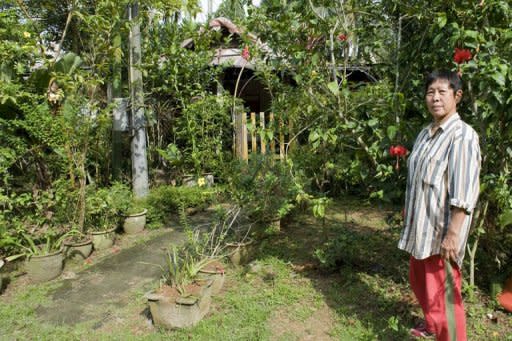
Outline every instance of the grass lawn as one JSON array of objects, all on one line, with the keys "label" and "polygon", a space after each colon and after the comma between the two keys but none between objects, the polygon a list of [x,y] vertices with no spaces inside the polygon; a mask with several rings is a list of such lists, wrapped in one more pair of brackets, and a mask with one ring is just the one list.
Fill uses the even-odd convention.
[{"label": "grass lawn", "polygon": [[[13,280],[8,289],[0,298],[0,340],[397,340],[408,340],[408,330],[421,315],[407,284],[408,256],[395,248],[400,228],[388,226],[385,218],[392,212],[383,207],[370,207],[354,201],[337,201],[330,207],[325,220],[317,220],[306,214],[297,214],[290,221],[283,223],[282,231],[269,236],[261,242],[256,259],[249,265],[239,268],[228,267],[226,284],[220,296],[214,298],[210,312],[197,326],[186,330],[168,331],[155,329],[149,321],[144,293],[146,289],[134,292],[124,305],[113,305],[108,318],[101,324],[83,323],[72,326],[55,326],[41,322],[36,313],[50,300],[49,293],[60,281],[30,286],[22,276]],[[512,315],[494,310],[484,295],[476,291],[473,299],[465,301],[468,318],[468,340],[512,340]],[[342,255],[333,271],[322,270],[314,256],[315,250],[334,240],[342,240]],[[487,314],[493,314],[497,319],[490,319]]]}]

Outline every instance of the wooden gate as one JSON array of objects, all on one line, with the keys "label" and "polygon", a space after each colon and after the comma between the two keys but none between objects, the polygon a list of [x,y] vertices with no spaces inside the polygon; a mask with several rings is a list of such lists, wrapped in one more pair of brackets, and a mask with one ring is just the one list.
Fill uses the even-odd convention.
[{"label": "wooden gate", "polygon": [[251,154],[273,154],[277,158],[284,160],[287,152],[286,148],[288,143],[285,140],[291,130],[290,123],[288,126],[288,131],[286,131],[283,120],[280,118],[276,120],[273,113],[260,112],[260,113],[250,112],[252,113],[241,113],[235,114],[233,118],[234,134],[234,153],[241,159],[248,160]]}]

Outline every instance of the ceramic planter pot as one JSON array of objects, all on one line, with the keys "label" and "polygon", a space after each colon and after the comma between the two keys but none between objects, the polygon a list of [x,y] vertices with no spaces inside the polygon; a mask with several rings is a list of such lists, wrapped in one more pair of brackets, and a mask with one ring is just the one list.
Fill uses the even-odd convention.
[{"label": "ceramic planter pot", "polygon": [[221,263],[216,261],[209,264],[198,272],[198,278],[212,281],[211,290],[212,296],[218,295],[223,287],[225,280],[225,272],[224,268]]},{"label": "ceramic planter pot", "polygon": [[127,234],[133,234],[141,232],[144,228],[146,224],[146,217],[147,211],[145,208],[144,211],[135,214],[131,214],[125,217],[125,219],[123,225],[124,232]]},{"label": "ceramic planter pot", "polygon": [[165,291],[156,291],[147,293],[145,296],[147,298],[154,324],[157,326],[169,329],[183,328],[192,326],[196,324],[208,313],[211,302],[211,281],[202,285],[197,294],[184,297],[180,296],[175,297],[169,294]]},{"label": "ceramic planter pot", "polygon": [[94,249],[96,250],[100,250],[109,248],[114,244],[116,235],[115,233],[116,227],[113,228],[108,230],[100,231],[94,231],[90,233]]},{"label": "ceramic planter pot", "polygon": [[36,283],[48,281],[53,279],[59,276],[62,272],[63,268],[64,256],[62,250],[49,254],[45,255],[34,255],[29,258],[28,259],[25,264],[25,269],[31,281]]},{"label": "ceramic planter pot", "polygon": [[228,256],[232,264],[236,266],[242,265],[248,263],[252,256],[254,247],[254,242],[251,238],[247,240],[242,242],[227,243],[226,246],[228,250]]},{"label": "ceramic planter pot", "polygon": [[93,248],[93,240],[90,238],[84,238],[83,240],[79,241],[65,240],[63,243],[63,251],[66,258],[77,260],[83,260],[89,257],[92,252]]}]

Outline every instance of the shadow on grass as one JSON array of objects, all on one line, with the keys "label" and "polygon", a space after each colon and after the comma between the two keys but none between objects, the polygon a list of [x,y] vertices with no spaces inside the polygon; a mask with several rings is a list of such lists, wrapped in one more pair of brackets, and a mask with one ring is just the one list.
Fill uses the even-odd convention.
[{"label": "shadow on grass", "polygon": [[[414,323],[410,312],[412,308],[412,295],[408,287],[407,275],[408,267],[408,256],[396,248],[400,228],[391,228],[385,224],[386,210],[360,207],[342,208],[339,203],[335,203],[324,220],[318,220],[304,214],[296,215],[292,221],[283,224],[281,233],[266,239],[261,246],[261,255],[277,257],[292,264],[296,270],[312,280],[315,289],[323,295],[326,303],[336,312],[337,326],[334,332],[339,339],[352,339],[404,340],[408,338],[408,326]],[[316,249],[325,249],[327,243],[331,244],[336,240],[336,262],[330,271],[323,270],[314,255]]]}]

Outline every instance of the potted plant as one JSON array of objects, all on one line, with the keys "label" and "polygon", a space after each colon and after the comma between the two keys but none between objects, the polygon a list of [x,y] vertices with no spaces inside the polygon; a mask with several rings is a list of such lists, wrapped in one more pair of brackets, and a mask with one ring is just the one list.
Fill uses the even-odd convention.
[{"label": "potted plant", "polygon": [[192,326],[196,324],[208,313],[211,302],[211,286],[212,282],[198,279],[197,275],[200,269],[209,261],[205,259],[198,259],[191,254],[186,252],[186,248],[179,248],[172,246],[167,255],[167,268],[164,275],[164,280],[158,288],[146,294],[153,321],[155,325],[169,329],[182,328]]},{"label": "potted plant", "polygon": [[146,206],[146,201],[142,199],[134,199],[131,204],[124,218],[123,229],[126,234],[133,234],[141,232],[145,228],[147,211]]},{"label": "potted plant", "polygon": [[63,241],[63,252],[65,257],[70,259],[79,260],[83,260],[89,257],[93,250],[93,241],[91,237],[83,233],[75,226],[66,234],[67,237]]},{"label": "potted plant", "polygon": [[116,236],[115,232],[119,225],[121,214],[127,210],[131,200],[131,191],[127,186],[119,182],[113,183],[110,188],[97,188],[92,185],[88,185],[88,193],[86,197],[86,229],[91,236],[93,241],[94,249],[99,250],[109,248],[114,244]]},{"label": "potted plant", "polygon": [[64,261],[64,256],[62,246],[62,242],[66,235],[60,236],[54,231],[48,231],[46,234],[40,237],[31,236],[24,232],[21,232],[25,242],[22,245],[23,249],[23,253],[26,257],[25,265],[25,269],[31,281],[36,283],[48,281],[57,277],[62,273]]}]

